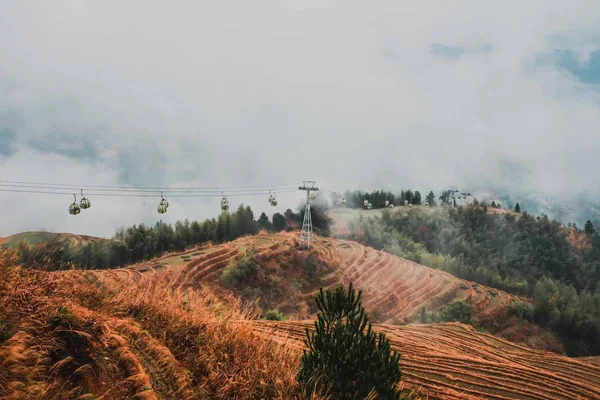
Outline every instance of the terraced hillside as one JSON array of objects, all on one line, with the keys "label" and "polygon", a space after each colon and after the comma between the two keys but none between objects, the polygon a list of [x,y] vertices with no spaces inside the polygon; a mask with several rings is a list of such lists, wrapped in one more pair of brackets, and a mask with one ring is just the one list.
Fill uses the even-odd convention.
[{"label": "terraced hillside", "polygon": [[[272,322],[257,319],[257,314],[241,306],[232,293],[225,303],[217,279],[230,262],[251,251],[260,259],[297,252],[295,234],[249,236],[224,245],[200,247],[184,253],[171,254],[152,261],[116,270],[41,272],[6,269],[0,283],[0,377],[0,398],[97,398],[114,399],[137,398],[153,399],[236,398],[295,398],[297,388],[294,379],[307,327],[312,327],[311,319]],[[574,359],[521,346],[460,324],[407,325],[376,324],[374,328],[387,334],[393,345],[402,355],[403,386],[414,388],[434,399],[600,399],[600,368],[595,359]],[[479,319],[500,315],[512,299],[509,295],[473,284],[350,241],[319,238],[313,253],[337,267],[320,277],[325,287],[353,281],[364,292],[364,304],[377,321],[403,322],[413,319],[423,306],[433,310],[459,298],[472,303]],[[307,303],[313,298],[316,287],[304,287],[301,294]]]},{"label": "terraced hillside", "polygon": [[[437,399],[525,399],[532,400],[561,399],[600,399],[600,366],[548,352],[538,351],[503,340],[491,335],[478,332],[472,327],[456,323],[396,326],[392,325],[376,325],[373,329],[386,333],[393,347],[401,352],[401,366],[403,384],[421,388],[421,392]],[[305,329],[312,327],[312,321],[282,322],[256,321],[254,325],[256,332],[300,351],[304,347]]]},{"label": "terraced hillside", "polygon": [[208,277],[214,277],[233,260],[249,251],[258,252],[278,249],[282,247],[290,249],[295,245],[295,236],[282,234],[278,235],[260,235],[241,238],[236,241],[216,246],[204,246],[185,252],[169,254],[159,258],[127,267],[108,271],[104,270],[90,271],[99,280],[114,278],[131,283],[160,280],[167,282],[170,286],[179,288],[196,287],[208,281]]},{"label": "terraced hillside", "polygon": [[597,356],[593,357],[583,357],[577,358],[577,360],[587,362],[596,365],[600,367],[600,356]]},{"label": "terraced hillside", "polygon": [[352,281],[356,287],[363,291],[365,307],[379,316],[380,321],[398,323],[412,321],[424,307],[428,310],[435,310],[453,301],[462,300],[472,304],[475,315],[479,318],[491,318],[505,310],[514,297],[503,292],[460,279],[441,271],[429,268],[382,251],[378,251],[351,241],[331,240],[321,239],[323,245],[332,248],[342,259],[338,276],[339,280],[333,284],[342,283],[346,285]]},{"label": "terraced hillside", "polygon": [[[317,238],[316,251],[337,268],[320,279],[327,288],[341,284],[346,285],[351,282],[362,291],[365,306],[375,321],[391,323],[405,323],[416,319],[424,306],[429,311],[436,310],[454,301],[462,300],[472,305],[475,316],[480,319],[489,319],[506,310],[514,297],[504,292],[457,278],[447,273],[420,265],[411,261],[349,241],[325,238]],[[228,264],[234,259],[251,250],[255,253],[280,251],[291,252],[296,246],[295,235],[274,235],[260,235],[242,238],[227,244],[197,249],[186,253],[173,254],[148,262],[125,268],[107,271],[94,271],[86,272],[101,280],[113,278],[139,283],[144,280],[167,280],[172,287],[185,288],[214,283]],[[305,288],[304,293],[305,301],[311,301],[317,288]]]}]

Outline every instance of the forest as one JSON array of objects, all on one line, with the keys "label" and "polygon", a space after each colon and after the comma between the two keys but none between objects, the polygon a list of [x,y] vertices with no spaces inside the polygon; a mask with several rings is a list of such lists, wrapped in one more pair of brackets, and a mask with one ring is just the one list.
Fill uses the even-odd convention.
[{"label": "forest", "polygon": [[568,240],[568,228],[555,221],[526,214],[507,213],[503,215],[488,214],[484,207],[438,207],[431,209],[412,209],[399,213],[384,211],[381,218],[359,219],[358,227],[352,227],[355,239],[378,249],[382,249],[430,267],[441,269],[460,277],[526,297],[534,300],[535,312],[530,317],[559,333],[569,354],[574,355],[600,355],[600,237],[591,226],[582,233],[587,235],[587,246],[580,248],[571,245]]}]

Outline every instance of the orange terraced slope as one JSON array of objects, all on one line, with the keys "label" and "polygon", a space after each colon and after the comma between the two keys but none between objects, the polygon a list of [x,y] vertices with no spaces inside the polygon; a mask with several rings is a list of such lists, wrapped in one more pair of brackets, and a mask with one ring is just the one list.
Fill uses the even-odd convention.
[{"label": "orange terraced slope", "polygon": [[473,305],[476,316],[483,318],[493,317],[495,313],[505,310],[514,297],[503,292],[457,278],[447,273],[420,265],[411,261],[349,241],[322,239],[320,246],[327,248],[341,259],[338,283],[342,283],[346,285],[350,282],[363,291],[364,304],[367,310],[377,313],[382,321],[391,322],[407,322],[415,318],[424,306],[430,311],[435,310],[453,301],[463,300]]},{"label": "orange terraced slope", "polygon": [[[315,249],[331,260],[338,269],[322,279],[332,288],[340,284],[348,285],[351,281],[356,288],[363,291],[363,300],[365,307],[377,322],[404,323],[416,319],[423,307],[430,311],[438,309],[453,301],[463,300],[473,305],[476,317],[488,319],[505,310],[514,297],[503,292],[460,279],[441,271],[429,268],[382,251],[378,251],[354,242],[318,237]],[[178,287],[196,287],[208,277],[218,276],[231,260],[251,249],[256,252],[268,250],[292,250],[296,242],[295,235],[260,235],[242,238],[230,243],[181,254],[172,255],[131,267],[109,271],[90,272],[102,280],[109,276],[134,282],[144,279],[163,279]],[[315,293],[306,293],[307,297],[312,297]]]},{"label": "orange terraced slope", "polygon": [[[407,325],[376,324],[375,329],[386,333],[394,346],[402,355],[403,384],[418,388],[431,399],[600,399],[600,367],[591,360],[579,360],[521,346],[488,334],[478,332],[470,326],[451,324]],[[463,299],[473,304],[478,318],[491,318],[505,310],[513,297],[503,292],[483,287],[397,257],[349,241],[319,238],[314,249],[338,267],[323,279],[327,286],[333,287],[340,283],[352,282],[363,291],[365,306],[378,321],[402,322],[417,318],[422,306],[432,310],[458,299]],[[126,282],[130,285],[152,281],[164,283],[178,289],[198,287],[218,275],[232,259],[250,250],[259,254],[264,251],[294,251],[297,235],[290,234],[248,236],[226,244],[196,249],[187,253],[173,254],[131,267],[108,271],[71,271],[56,273],[64,279],[69,276],[91,282]],[[237,321],[243,325],[252,324],[255,334],[281,342],[298,351],[304,347],[305,328],[313,326],[311,321],[268,322],[270,321]],[[140,348],[132,347],[133,356],[143,357],[148,348],[162,349],[134,338],[154,339],[139,334],[134,325],[114,320],[115,341],[137,343]],[[173,358],[166,381],[172,382],[178,374],[178,363]],[[148,359],[172,359],[168,349],[162,348],[163,355],[150,353]],[[182,382],[181,388],[187,388],[190,382]],[[150,291],[146,295],[150,300],[155,295]],[[309,299],[315,294],[308,291],[305,295]],[[176,289],[175,294],[180,296],[184,291]],[[164,392],[174,393],[175,387]]]},{"label": "orange terraced slope", "polygon": [[[472,327],[456,323],[396,326],[390,325],[375,325],[374,330],[385,332],[393,347],[401,352],[402,383],[420,387],[422,393],[437,399],[568,399],[600,399],[600,366],[548,352],[538,351],[503,340],[491,335],[478,332]],[[299,350],[304,348],[305,327],[312,327],[312,322],[281,322],[255,321],[257,333],[275,339]]]}]

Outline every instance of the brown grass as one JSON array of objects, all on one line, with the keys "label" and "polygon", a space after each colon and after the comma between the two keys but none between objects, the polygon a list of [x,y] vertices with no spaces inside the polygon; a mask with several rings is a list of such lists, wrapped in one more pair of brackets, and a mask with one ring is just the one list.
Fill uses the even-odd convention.
[{"label": "brown grass", "polygon": [[[176,275],[169,266],[146,264],[137,269],[49,272],[0,267],[0,322],[9,334],[0,335],[0,399],[205,399],[306,398],[295,382],[304,336],[304,328],[313,324],[297,321],[272,324],[257,320],[262,310],[243,304],[236,292],[217,288],[221,270],[234,258],[253,250],[262,272],[247,283],[261,287],[274,280],[281,292],[262,305],[284,304],[286,296],[295,304],[311,302],[316,286],[292,290],[290,283],[308,272],[299,266],[308,254],[295,251],[295,238],[287,234],[243,238],[225,246],[217,246],[186,263]],[[402,355],[403,388],[436,398],[454,399],[483,398],[600,398],[600,369],[590,362],[578,362],[550,353],[535,351],[457,324],[405,326],[379,325],[377,329],[385,332]],[[488,289],[411,262],[349,242],[321,238],[312,249],[319,264],[326,264],[329,268],[313,271],[324,287],[352,280],[363,289],[366,306],[387,312],[382,318],[409,318],[425,304],[432,310],[459,296],[478,305],[479,317],[497,318],[510,302],[511,296],[497,290],[494,299],[487,299]],[[0,259],[10,261],[11,255],[4,254]],[[309,311],[297,315],[313,316]]]},{"label": "brown grass", "polygon": [[243,322],[252,317],[241,305],[225,307],[209,290],[179,290],[165,284],[148,281],[137,285],[126,285],[116,280],[90,281],[73,271],[62,273],[46,273],[16,269],[2,269],[0,288],[0,318],[10,324],[15,333],[5,342],[0,344],[0,398],[21,399],[62,399],[95,396],[104,399],[138,398],[153,399],[297,398],[301,395],[294,380],[300,355],[268,338],[257,338],[250,324]]},{"label": "brown grass", "polygon": [[[594,366],[590,361],[581,361],[552,353],[532,349],[480,332],[469,326],[456,323],[397,326],[381,324],[372,326],[377,331],[384,332],[391,342],[391,346],[401,353],[402,387],[418,390],[420,395],[428,395],[433,399],[539,399],[587,399],[600,398],[600,366]],[[305,328],[313,328],[313,321],[279,322],[255,321],[255,328],[258,333],[279,341],[300,352],[304,347]]]}]

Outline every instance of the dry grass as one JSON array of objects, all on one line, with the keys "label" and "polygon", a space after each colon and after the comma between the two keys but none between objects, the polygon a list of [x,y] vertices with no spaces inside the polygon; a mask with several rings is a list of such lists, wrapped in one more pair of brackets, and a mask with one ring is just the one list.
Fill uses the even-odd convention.
[{"label": "dry grass", "polygon": [[[532,349],[480,332],[469,326],[456,323],[398,326],[390,325],[373,325],[375,330],[386,334],[393,349],[398,350],[402,356],[400,363],[402,372],[401,389],[434,399],[462,400],[467,399],[554,399],[600,399],[600,367],[588,361],[581,361],[552,353]],[[304,346],[305,328],[313,328],[313,321],[291,322],[255,321],[255,328],[257,332],[301,351]]]},{"label": "dry grass", "polygon": [[[294,238],[288,235],[262,235],[260,239],[244,238],[230,244],[216,247],[186,264],[176,276],[168,266],[159,274],[152,265],[142,272],[130,270],[49,272],[0,267],[0,399],[206,399],[307,398],[295,382],[306,327],[313,323],[297,321],[272,324],[256,320],[262,310],[242,304],[235,292],[217,291],[215,283],[225,265],[252,248],[263,271],[251,283],[264,287],[273,276],[282,292],[270,300],[273,305],[290,296],[295,304],[312,300],[312,287],[296,290],[290,283],[308,271],[294,268],[304,262],[294,248]],[[411,396],[422,395],[450,399],[479,398],[600,398],[600,369],[590,362],[574,361],[554,354],[536,351],[454,324],[401,326],[379,325],[376,329],[385,332],[402,355],[403,389]],[[481,315],[497,316],[511,297],[497,290],[494,299],[486,299],[488,291],[450,276],[350,242],[320,239],[314,249],[318,263],[339,267],[330,273],[328,269],[313,271],[326,286],[352,279],[363,287],[366,305],[387,311],[396,316],[409,316],[425,304],[434,308],[457,296],[466,297],[481,308]],[[2,253],[0,259],[7,263],[14,263],[9,253]]]},{"label": "dry grass", "polygon": [[49,273],[16,269],[2,269],[0,279],[0,318],[9,324],[14,334],[0,346],[0,398],[16,399],[121,398],[160,399],[297,398],[302,396],[294,379],[300,358],[298,353],[267,338],[256,337],[251,324],[244,322],[252,317],[241,305],[225,307],[209,290],[179,290],[162,283],[148,281],[137,285],[126,285],[117,280],[91,281],[76,271]]}]

